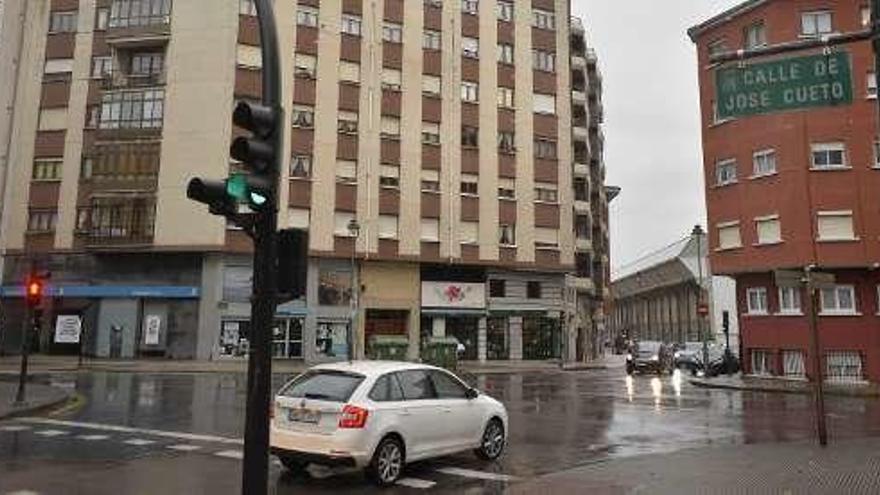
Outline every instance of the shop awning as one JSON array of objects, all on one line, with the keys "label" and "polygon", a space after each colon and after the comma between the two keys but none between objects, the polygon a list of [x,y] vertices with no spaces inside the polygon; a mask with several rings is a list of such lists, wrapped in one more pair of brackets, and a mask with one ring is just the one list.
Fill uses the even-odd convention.
[{"label": "shop awning", "polygon": [[[46,295],[50,297],[91,298],[156,298],[179,299],[197,299],[200,295],[200,287],[190,286],[117,286],[105,285],[101,286],[83,285],[64,285],[56,286],[48,285],[46,289]],[[23,297],[24,291],[23,286],[5,286],[0,288],[0,297],[9,298]]]},{"label": "shop awning", "polygon": [[432,316],[430,315],[447,316],[486,316],[488,312],[484,309],[449,308],[422,308],[420,312],[423,315]]}]

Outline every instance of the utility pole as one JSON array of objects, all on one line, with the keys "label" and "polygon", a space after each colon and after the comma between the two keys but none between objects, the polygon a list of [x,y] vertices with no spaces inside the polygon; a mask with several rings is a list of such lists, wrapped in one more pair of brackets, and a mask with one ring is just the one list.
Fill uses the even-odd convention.
[{"label": "utility pole", "polygon": [[709,362],[708,355],[708,337],[704,322],[706,315],[702,312],[704,311],[703,292],[704,288],[703,271],[703,253],[702,244],[704,232],[699,224],[693,228],[692,235],[696,238],[697,248],[698,284],[697,307],[698,318],[697,323],[702,342],[702,348],[704,373],[708,371]]},{"label": "utility pole", "polygon": [[26,400],[26,389],[28,369],[28,360],[31,342],[31,334],[38,328],[41,317],[41,312],[39,308],[42,303],[43,295],[45,289],[44,278],[37,273],[35,263],[31,262],[28,276],[24,288],[25,312],[22,325],[21,356],[19,382],[15,400],[15,403],[20,404]]}]

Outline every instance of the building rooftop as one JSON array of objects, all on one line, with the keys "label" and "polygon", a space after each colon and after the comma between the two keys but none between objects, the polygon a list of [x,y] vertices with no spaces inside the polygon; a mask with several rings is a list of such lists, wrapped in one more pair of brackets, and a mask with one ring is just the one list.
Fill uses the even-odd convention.
[{"label": "building rooftop", "polygon": [[747,0],[705,21],[688,29],[687,34],[691,38],[692,42],[696,42],[696,38],[705,31],[725,23],[764,4],[770,0]]}]

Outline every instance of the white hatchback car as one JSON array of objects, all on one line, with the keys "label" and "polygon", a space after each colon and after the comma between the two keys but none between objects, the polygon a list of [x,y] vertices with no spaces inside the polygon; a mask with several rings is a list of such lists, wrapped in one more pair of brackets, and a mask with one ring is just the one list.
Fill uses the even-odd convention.
[{"label": "white hatchback car", "polygon": [[473,449],[478,456],[487,460],[497,459],[505,448],[508,419],[505,407],[498,401],[468,386],[446,370],[421,364],[377,361],[357,361],[318,365],[286,383],[276,395],[270,431],[271,450],[289,470],[301,470],[311,463],[323,465],[365,468],[367,475],[379,485],[393,484],[400,476],[406,463]]}]

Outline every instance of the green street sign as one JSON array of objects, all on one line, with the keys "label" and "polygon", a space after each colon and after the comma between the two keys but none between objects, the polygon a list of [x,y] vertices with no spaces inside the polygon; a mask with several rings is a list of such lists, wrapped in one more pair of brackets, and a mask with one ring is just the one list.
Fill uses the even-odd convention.
[{"label": "green street sign", "polygon": [[817,107],[851,104],[853,96],[850,55],[844,51],[834,53],[806,56],[740,66],[733,66],[716,69],[716,96],[718,119],[723,119]]}]

